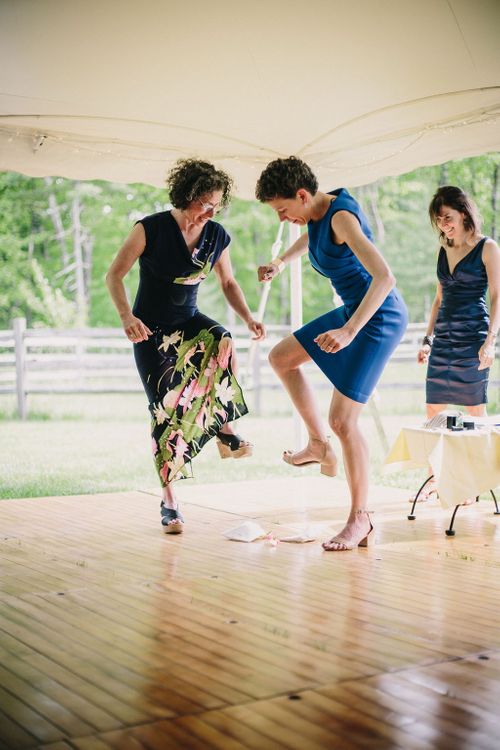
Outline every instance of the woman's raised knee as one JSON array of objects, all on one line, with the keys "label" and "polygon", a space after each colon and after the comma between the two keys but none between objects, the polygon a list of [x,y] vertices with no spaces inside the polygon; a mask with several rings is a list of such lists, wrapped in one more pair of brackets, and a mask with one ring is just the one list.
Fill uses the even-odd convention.
[{"label": "woman's raised knee", "polygon": [[268,359],[273,369],[277,372],[281,371],[288,368],[288,363],[286,353],[283,349],[280,344],[276,344],[270,351],[268,355]]}]

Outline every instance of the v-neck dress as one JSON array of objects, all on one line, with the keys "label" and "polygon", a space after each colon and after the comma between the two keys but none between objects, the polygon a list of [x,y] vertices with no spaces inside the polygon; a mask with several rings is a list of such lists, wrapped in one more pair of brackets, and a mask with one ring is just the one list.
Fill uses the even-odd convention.
[{"label": "v-neck dress", "polygon": [[393,289],[373,315],[348,346],[333,354],[322,351],[314,340],[321,333],[344,326],[358,307],[369,288],[372,278],[353,252],[346,243],[336,244],[332,240],[331,219],[337,211],[348,211],[356,217],[364,234],[371,240],[372,234],[366,218],[355,198],[342,188],[329,193],[335,197],[324,217],[318,221],[308,223],[309,257],[312,265],[317,272],[327,277],[344,304],[310,322],[294,333],[295,337],[337,390],[354,401],[366,403],[375,387],[389,358],[406,330],[408,319],[407,307],[397,289]]},{"label": "v-neck dress", "polygon": [[445,248],[440,248],[437,264],[437,275],[442,287],[442,300],[435,323],[433,343],[428,364],[426,384],[426,402],[430,404],[447,404],[473,406],[487,403],[487,390],[489,369],[478,370],[479,363],[478,352],[487,337],[489,318],[486,302],[487,272],[481,257],[486,237],[481,239],[473,249],[458,262],[451,274]]},{"label": "v-neck dress", "polygon": [[175,480],[188,476],[191,461],[224,424],[240,417],[248,412],[241,389],[232,371],[233,348],[230,333],[221,325],[199,311],[197,305],[198,288],[230,242],[230,237],[221,225],[210,220],[206,223],[194,252],[190,253],[180,228],[169,210],[140,219],[146,235],[146,246],[139,259],[140,281],[132,312],[154,332],[147,341],[134,344],[135,361],[148,399],[151,417],[152,449],[157,470],[163,486]]}]

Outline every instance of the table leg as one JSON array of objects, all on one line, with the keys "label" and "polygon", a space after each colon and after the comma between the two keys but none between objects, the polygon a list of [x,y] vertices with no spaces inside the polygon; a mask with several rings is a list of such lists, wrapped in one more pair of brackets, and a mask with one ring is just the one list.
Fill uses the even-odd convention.
[{"label": "table leg", "polygon": [[414,498],[410,514],[407,516],[408,520],[415,520],[416,516],[415,515],[415,507],[421,492],[424,488],[434,477],[434,475],[430,475],[424,482],[419,489]]},{"label": "table leg", "polygon": [[456,505],[452,515],[449,528],[445,530],[445,532],[447,536],[454,536],[456,532],[453,528],[454,521],[458,510],[461,507],[459,503],[458,505]]},{"label": "table leg", "polygon": [[[447,536],[454,536],[456,532],[453,530],[453,526],[456,514],[460,505],[456,505],[451,518],[451,519],[449,528],[445,532]],[[492,495],[495,505],[496,509],[494,513],[500,515],[500,511],[499,511],[497,502],[496,497],[493,490],[489,490]],[[480,496],[476,496],[476,503],[479,502]]]},{"label": "table leg", "polygon": [[495,509],[494,514],[496,515],[500,515],[500,511],[498,507],[497,499],[493,490],[491,489],[490,488],[490,492],[494,501],[495,505]]}]

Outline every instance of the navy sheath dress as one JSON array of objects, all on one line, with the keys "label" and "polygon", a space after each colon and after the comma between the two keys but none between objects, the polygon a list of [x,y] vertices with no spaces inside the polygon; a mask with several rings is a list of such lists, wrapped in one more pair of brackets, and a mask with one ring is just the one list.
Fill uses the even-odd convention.
[{"label": "navy sheath dress", "polygon": [[426,402],[430,404],[449,404],[472,406],[487,403],[487,390],[489,369],[478,370],[479,362],[478,353],[487,336],[489,320],[486,298],[488,280],[485,266],[482,260],[482,251],[487,238],[483,237],[468,254],[459,261],[451,274],[445,249],[440,247],[437,265],[437,275],[442,287],[442,300],[438,313],[434,330],[434,339],[429,359],[426,383]]},{"label": "navy sheath dress", "polygon": [[179,226],[169,210],[143,218],[140,222],[144,228],[146,239],[145,249],[139,259],[140,280],[133,311],[154,333],[147,340],[134,345],[135,360],[149,403],[152,432],[152,451],[162,486],[187,475],[190,463],[208,441],[217,434],[222,425],[248,413],[242,392],[232,370],[233,351],[230,333],[222,326],[199,311],[197,307],[198,288],[230,242],[230,238],[221,225],[210,220],[205,224],[196,249],[191,254]]},{"label": "navy sheath dress", "polygon": [[392,290],[378,309],[349,345],[335,353],[324,353],[313,339],[328,330],[342,327],[354,313],[368,290],[372,277],[345,243],[337,244],[332,241],[331,221],[334,214],[339,211],[348,211],[357,218],[365,235],[371,240],[372,234],[365,217],[357,201],[343,188],[329,194],[336,196],[324,217],[318,221],[308,223],[309,246],[309,258],[314,269],[329,279],[332,285],[343,301],[343,305],[332,310],[305,325],[294,333],[298,341],[335,387],[344,395],[357,402],[366,403],[375,387],[387,362],[406,329],[408,321],[408,315],[405,303],[396,289]]}]

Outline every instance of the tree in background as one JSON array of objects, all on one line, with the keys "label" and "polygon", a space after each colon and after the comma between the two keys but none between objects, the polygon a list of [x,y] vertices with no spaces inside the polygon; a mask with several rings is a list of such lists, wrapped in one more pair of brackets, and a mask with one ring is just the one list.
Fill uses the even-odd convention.
[{"label": "tree in background", "polygon": [[[60,178],[35,179],[12,173],[2,173],[0,177],[0,258],[3,264],[0,279],[0,328],[9,328],[13,317],[26,316],[29,325],[68,327],[83,325],[116,327],[119,323],[104,284],[104,275],[113,257],[138,218],[168,208],[168,196],[165,190],[144,185],[121,185],[102,181],[82,182]],[[498,234],[499,208],[500,154],[490,154],[417,170],[351,190],[363,207],[374,230],[376,243],[389,262],[410,310],[410,319],[415,322],[425,320],[435,292],[436,277],[437,239],[430,227],[427,212],[428,204],[438,184],[456,184],[474,196],[484,219],[484,232],[494,237]],[[257,309],[261,287],[257,284],[255,269],[269,258],[278,228],[274,214],[269,208],[256,202],[235,199],[219,218],[232,236],[231,256],[237,277],[253,309]],[[332,289],[327,279],[321,279],[307,263],[303,263],[304,320],[319,316],[332,302]],[[288,325],[290,318],[287,270],[270,292],[265,321]],[[213,316],[233,325],[234,321],[216,289],[217,280],[210,275],[200,291],[204,306]],[[126,278],[127,292],[132,300],[137,285],[138,265]]]}]

